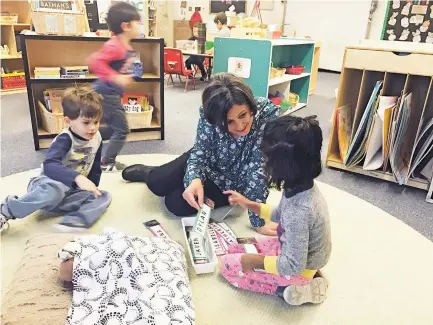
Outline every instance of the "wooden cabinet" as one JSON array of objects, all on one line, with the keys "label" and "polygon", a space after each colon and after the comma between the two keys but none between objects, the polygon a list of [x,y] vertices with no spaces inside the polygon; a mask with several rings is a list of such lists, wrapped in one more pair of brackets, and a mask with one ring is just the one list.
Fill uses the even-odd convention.
[{"label": "wooden cabinet", "polygon": [[[358,129],[371,96],[373,89],[378,81],[383,81],[380,96],[401,96],[402,94],[415,93],[410,108],[408,128],[403,139],[411,144],[403,153],[415,152],[416,141],[420,136],[420,130],[426,127],[426,122],[433,120],[433,46],[426,44],[406,44],[402,42],[376,41],[363,41],[360,45],[347,47],[345,51],[336,106],[334,114],[334,119],[331,131],[326,163],[328,167],[344,170],[398,183],[391,169],[384,166],[376,170],[368,170],[364,169],[361,162],[354,166],[349,168],[343,162],[339,144],[338,113],[338,108],[347,106],[349,110],[349,115],[352,122],[352,134],[351,141],[353,141],[353,135]],[[413,175],[404,184],[426,190],[429,188],[429,182],[423,178],[418,178]],[[397,120],[391,120],[391,126]]]},{"label": "wooden cabinet", "polygon": [[[42,128],[42,122],[38,107],[40,102],[44,102],[43,90],[50,88],[66,88],[76,83],[89,83],[98,79],[93,75],[89,75],[85,78],[34,79],[34,67],[47,67],[78,66],[87,65],[87,61],[90,55],[102,47],[109,38],[101,37],[76,37],[32,35],[21,35],[21,39],[28,94],[29,105],[34,141],[35,150],[42,148],[48,148],[56,134],[49,133]],[[131,46],[139,53],[144,66],[144,73],[142,77],[126,89],[125,93],[138,94],[146,94],[154,108],[152,119],[150,126],[145,128],[132,129],[127,141],[154,140],[164,140],[164,77],[163,62],[164,58],[163,51],[164,46],[163,39],[154,38],[134,39]]]}]

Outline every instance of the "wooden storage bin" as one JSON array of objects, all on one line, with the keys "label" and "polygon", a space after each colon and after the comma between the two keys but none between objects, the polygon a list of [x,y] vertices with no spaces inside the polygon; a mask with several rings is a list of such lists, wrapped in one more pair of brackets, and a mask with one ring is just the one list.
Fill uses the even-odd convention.
[{"label": "wooden storage bin", "polygon": [[344,66],[348,68],[361,69],[376,71],[400,73],[408,73],[409,70],[411,74],[420,75],[433,75],[433,55],[429,55],[414,53],[387,51],[372,50],[360,49],[346,49],[346,57]]},{"label": "wooden storage bin", "polygon": [[139,129],[148,127],[151,125],[153,113],[153,107],[149,106],[150,109],[146,111],[142,112],[127,112],[126,115],[130,130],[136,129]]},{"label": "wooden storage bin", "polygon": [[[362,161],[351,168],[344,164],[345,153],[344,146],[347,142],[339,142],[338,135],[339,134],[337,109],[347,105],[352,129],[349,135],[349,146],[354,137],[360,124],[370,97],[377,81],[383,81],[382,89],[378,96],[399,96],[403,93],[416,93],[412,100],[410,118],[407,129],[404,135],[404,145],[408,147],[401,152],[402,159],[409,162],[415,151],[416,140],[421,130],[433,116],[433,48],[428,44],[414,44],[413,47],[405,44],[396,44],[388,41],[365,42],[361,45],[347,47],[345,54],[337,99],[330,136],[326,162],[328,167],[349,171],[397,183],[395,177],[386,161],[377,169],[372,170],[364,169]],[[427,180],[411,176],[404,185],[428,190],[430,184]]]},{"label": "wooden storage bin", "polygon": [[52,134],[57,134],[61,132],[67,126],[62,113],[53,113],[49,112],[41,102],[38,102],[39,106],[39,110],[40,114],[42,127],[48,132]]},{"label": "wooden storage bin", "polygon": [[36,33],[46,35],[58,35],[73,36],[82,35],[90,30],[89,29],[87,18],[85,14],[75,14],[71,13],[69,14],[49,12],[32,12],[32,18],[33,24],[35,28]]}]

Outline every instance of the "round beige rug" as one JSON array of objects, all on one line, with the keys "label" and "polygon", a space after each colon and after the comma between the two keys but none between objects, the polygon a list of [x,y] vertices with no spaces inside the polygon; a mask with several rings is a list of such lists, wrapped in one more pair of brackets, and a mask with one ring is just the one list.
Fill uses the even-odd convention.
[{"label": "round beige rug", "polygon": [[[364,201],[328,185],[317,182],[328,202],[331,216],[333,248],[332,257],[324,271],[330,283],[328,298],[322,305],[309,305],[298,307],[290,307],[277,298],[235,289],[227,284],[219,275],[217,271],[213,274],[196,276],[190,267],[190,275],[198,324],[209,325],[292,324],[337,325],[405,324],[428,325],[433,324],[433,243],[394,217]],[[161,199],[155,196],[142,184],[128,184],[121,179],[121,174],[103,174],[100,188],[113,193],[113,202],[103,217],[90,231],[99,232],[107,225],[132,235],[150,236],[142,223],[155,218],[162,223],[172,238],[185,245],[179,219],[173,219],[166,210]],[[42,219],[35,214],[25,219],[13,221],[9,230],[1,235],[1,254],[2,290],[8,284],[22,255],[25,238],[32,234],[51,231],[51,224],[58,221],[54,219]],[[29,178],[37,172],[31,171],[2,178],[0,188],[0,199],[9,194],[24,195]],[[134,155],[121,157],[121,161],[131,164],[138,163],[157,165],[170,161],[176,156],[164,155]],[[256,234],[249,226],[247,214],[226,220],[238,236],[251,236]],[[272,192],[269,199],[273,204],[278,202],[280,193]]]}]

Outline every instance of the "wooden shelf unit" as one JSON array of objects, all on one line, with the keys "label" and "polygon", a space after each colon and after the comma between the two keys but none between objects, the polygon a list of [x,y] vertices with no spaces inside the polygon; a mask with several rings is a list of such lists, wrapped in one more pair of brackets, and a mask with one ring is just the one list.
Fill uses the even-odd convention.
[{"label": "wooden shelf unit", "polygon": [[[251,60],[250,77],[244,79],[252,90],[254,95],[260,97],[268,97],[269,93],[275,94],[278,91],[287,96],[290,91],[299,95],[299,102],[297,106],[288,111],[288,115],[306,106],[308,101],[313,61],[314,47],[314,40],[305,38],[263,39],[221,38],[215,38],[215,52],[213,73],[228,72],[229,68],[228,62],[230,57],[247,59]],[[279,78],[270,78],[270,72],[271,66],[276,67],[281,67],[286,65],[303,65],[305,68],[304,73],[297,75],[286,74]]]},{"label": "wooden shelf unit", "polygon": [[26,29],[30,29],[31,25],[31,21],[30,6],[28,1],[6,1],[0,0],[1,12],[18,13],[18,22],[13,24],[7,23],[0,23],[1,35],[1,45],[7,45],[10,51],[8,55],[2,55],[1,60],[1,66],[13,70],[23,69],[23,64],[21,55],[18,53],[20,49],[18,38],[19,33]]},{"label": "wooden shelf unit", "polygon": [[[365,169],[360,165],[350,168],[346,167],[341,159],[338,139],[337,112],[338,108],[348,104],[351,108],[353,120],[352,132],[356,132],[369,98],[376,82],[380,80],[384,81],[382,96],[400,96],[402,92],[410,92],[416,89],[423,89],[418,102],[412,104],[420,106],[422,113],[414,122],[417,128],[420,123],[421,117],[433,117],[433,50],[431,45],[425,44],[402,44],[405,42],[375,41],[364,41],[359,45],[346,47],[343,63],[336,106],[330,136],[326,162],[328,167],[365,175],[392,182],[397,183],[390,169],[383,171],[382,169],[370,171]],[[429,181],[411,177],[405,185],[425,190],[429,190]]]},{"label": "wooden shelf unit", "polygon": [[[54,67],[87,65],[87,61],[90,55],[100,49],[108,39],[104,37],[64,36],[52,36],[28,34],[21,34],[21,44],[23,51],[24,70],[25,70],[30,113],[35,149],[48,148],[56,134],[52,134],[42,129],[38,106],[38,101],[44,102],[43,91],[48,88],[67,87],[76,83],[88,83],[96,80],[95,76],[84,78],[35,79],[33,77],[35,67]],[[164,44],[163,39],[157,38],[134,39],[131,46],[139,53],[144,66],[144,76],[126,89],[125,93],[142,94],[147,94],[154,108],[152,122],[148,128],[132,129],[127,141],[156,140],[164,140],[164,68],[163,63],[164,57],[163,52]]]}]

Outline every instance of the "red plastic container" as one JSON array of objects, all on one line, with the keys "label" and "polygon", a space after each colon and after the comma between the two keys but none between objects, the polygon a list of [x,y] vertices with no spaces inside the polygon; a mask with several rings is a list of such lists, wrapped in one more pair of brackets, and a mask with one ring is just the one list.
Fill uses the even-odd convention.
[{"label": "red plastic container", "polygon": [[298,75],[304,72],[305,68],[304,66],[300,65],[294,65],[286,67],[286,72],[287,74]]},{"label": "red plastic container", "polygon": [[274,97],[269,99],[276,105],[280,105],[282,101],[285,98],[283,97]]},{"label": "red plastic container", "polygon": [[4,89],[14,89],[25,88],[26,86],[26,82],[24,73],[17,73],[13,74],[3,74],[1,78],[1,88]]}]

